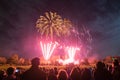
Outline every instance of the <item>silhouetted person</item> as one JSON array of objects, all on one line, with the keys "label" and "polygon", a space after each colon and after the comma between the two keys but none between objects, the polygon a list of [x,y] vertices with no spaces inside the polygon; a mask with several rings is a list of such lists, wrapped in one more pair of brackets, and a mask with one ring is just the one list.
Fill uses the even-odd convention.
[{"label": "silhouetted person", "polygon": [[108,69],[111,74],[113,70],[112,65],[109,65],[108,68]]},{"label": "silhouetted person", "polygon": [[21,75],[22,73],[21,68],[16,68],[15,73],[17,80],[21,80]]},{"label": "silhouetted person", "polygon": [[58,75],[58,72],[57,67],[54,67],[54,71],[56,76]]},{"label": "silhouetted person", "polygon": [[48,80],[57,80],[57,77],[55,73],[54,69],[50,69],[48,76]]},{"label": "silhouetted person", "polygon": [[68,75],[66,71],[67,70],[61,70],[63,69],[59,70],[58,75],[58,80],[67,80],[68,79]]},{"label": "silhouetted person", "polygon": [[31,65],[32,64],[31,68],[23,73],[22,76],[22,80],[46,80],[46,75],[39,67],[40,63],[40,59],[36,57],[37,58],[33,58],[31,61]]},{"label": "silhouetted person", "polygon": [[113,66],[113,71],[112,76],[113,74],[113,80],[120,80],[120,66],[118,60],[115,60],[113,63],[114,68]]},{"label": "silhouetted person", "polygon": [[6,71],[0,70],[0,80],[4,80],[2,79],[6,77],[5,72]]},{"label": "silhouetted person", "polygon": [[73,68],[70,73],[70,76],[71,80],[80,80],[81,76],[80,72],[78,71],[81,71],[77,68]]},{"label": "silhouetted person", "polygon": [[81,76],[81,80],[92,80],[92,71],[89,69],[86,68],[82,71]]},{"label": "silhouetted person", "polygon": [[15,68],[11,67],[10,66],[7,70],[7,76],[2,80],[17,80],[15,74]]},{"label": "silhouetted person", "polygon": [[96,69],[94,73],[94,79],[97,80],[112,80],[112,77],[110,76],[112,76],[109,71],[105,68],[105,64],[99,61],[96,65],[97,68]]}]

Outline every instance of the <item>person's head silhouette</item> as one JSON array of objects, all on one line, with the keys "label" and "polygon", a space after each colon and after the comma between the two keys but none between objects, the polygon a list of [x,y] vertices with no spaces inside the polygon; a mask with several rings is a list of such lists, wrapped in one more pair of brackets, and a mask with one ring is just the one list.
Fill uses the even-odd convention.
[{"label": "person's head silhouette", "polygon": [[13,67],[9,67],[7,70],[7,74],[10,75],[14,74],[15,69]]},{"label": "person's head silhouette", "polygon": [[116,58],[113,63],[115,67],[116,66],[119,66],[119,62]]},{"label": "person's head silhouette", "polygon": [[37,57],[36,57],[32,59],[31,62],[32,66],[34,67],[38,67],[40,64],[40,59]]}]

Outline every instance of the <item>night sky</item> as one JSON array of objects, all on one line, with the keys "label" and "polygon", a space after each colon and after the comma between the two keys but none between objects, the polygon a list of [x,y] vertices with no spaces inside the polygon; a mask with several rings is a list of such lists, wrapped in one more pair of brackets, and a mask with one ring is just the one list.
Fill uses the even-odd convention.
[{"label": "night sky", "polygon": [[[93,38],[92,46],[93,54],[96,54],[100,56],[100,57],[104,57],[108,55],[112,55],[115,56],[119,55],[120,57],[120,0],[0,0],[0,56],[5,56],[9,57],[11,54],[15,53],[19,54],[20,57],[31,58],[36,56],[40,56],[40,48],[39,43],[37,37],[37,31],[35,27],[35,24],[40,15],[42,15],[47,11],[51,11],[56,12],[64,18],[67,18],[80,27],[80,25],[84,25],[88,27]],[[79,27],[78,30],[79,32]]]}]

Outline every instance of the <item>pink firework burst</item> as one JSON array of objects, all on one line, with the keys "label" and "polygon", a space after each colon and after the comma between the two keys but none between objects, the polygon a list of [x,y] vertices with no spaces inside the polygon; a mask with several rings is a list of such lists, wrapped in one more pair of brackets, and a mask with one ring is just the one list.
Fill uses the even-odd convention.
[{"label": "pink firework burst", "polygon": [[51,56],[53,53],[53,52],[55,49],[58,43],[56,41],[55,43],[51,42],[47,43],[49,42],[45,43],[44,43],[40,41],[40,44],[42,51],[43,56],[45,60],[49,60]]}]

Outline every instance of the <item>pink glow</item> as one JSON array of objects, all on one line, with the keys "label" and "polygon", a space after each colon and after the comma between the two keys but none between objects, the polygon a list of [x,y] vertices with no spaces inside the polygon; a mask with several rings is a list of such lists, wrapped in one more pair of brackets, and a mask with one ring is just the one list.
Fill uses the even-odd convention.
[{"label": "pink glow", "polygon": [[54,42],[46,43],[40,42],[40,44],[42,51],[43,56],[45,60],[49,60],[53,52],[57,45],[57,42],[53,43]]},{"label": "pink glow", "polygon": [[68,58],[64,60],[60,59],[59,58],[58,62],[63,64],[64,65],[71,63],[75,64],[79,64],[79,60],[75,60],[75,55],[77,50],[80,50],[80,48],[69,46],[70,47],[66,47],[65,49],[68,55]]}]

